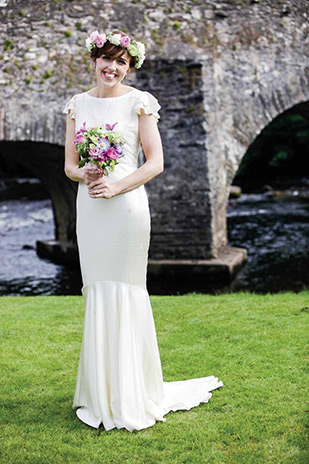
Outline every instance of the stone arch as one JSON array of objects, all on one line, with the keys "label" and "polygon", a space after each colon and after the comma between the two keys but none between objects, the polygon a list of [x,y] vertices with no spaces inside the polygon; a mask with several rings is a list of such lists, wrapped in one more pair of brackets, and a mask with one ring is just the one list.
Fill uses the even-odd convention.
[{"label": "stone arch", "polygon": [[[263,176],[266,183],[281,183],[279,178],[275,178],[278,167],[268,167],[269,156],[273,155],[271,148],[273,143],[272,139],[274,138],[274,143],[282,149],[284,146],[288,157],[285,161],[280,160],[281,168],[280,178],[281,176],[293,178],[293,176],[306,175],[306,167],[304,157],[304,151],[301,140],[296,140],[295,132],[303,129],[308,130],[309,118],[309,101],[305,101],[297,104],[287,109],[274,118],[271,122],[264,127],[254,140],[242,158],[236,175],[236,183],[240,182],[240,184],[246,188],[261,186],[262,178],[253,179],[259,175],[261,167],[264,169]],[[244,165],[245,172],[239,173],[239,167]],[[250,170],[254,170],[257,174],[251,177]],[[267,149],[269,143],[271,149]],[[245,180],[248,176],[248,181]]]},{"label": "stone arch", "polygon": [[55,239],[60,242],[76,242],[75,223],[75,200],[77,187],[76,183],[69,180],[64,173],[64,158],[63,147],[59,145],[41,142],[23,141],[7,141],[5,140],[0,142],[0,161],[4,169],[10,167],[10,165],[26,167],[28,171],[32,173],[34,177],[39,179],[49,192],[51,198],[55,222]]},{"label": "stone arch", "polygon": [[[263,74],[260,70],[265,64],[256,56],[251,59],[256,63],[250,74],[245,67],[242,74],[236,69],[223,69],[221,64],[213,63],[204,70],[204,79],[209,80],[211,87],[216,89],[216,94],[212,96],[206,88],[205,95],[205,106],[214,108],[206,113],[208,163],[212,210],[212,233],[213,241],[212,248],[214,257],[219,250],[227,245],[227,232],[226,209],[231,185],[240,164],[249,147],[265,127],[278,116],[298,104],[304,103],[309,100],[309,68],[304,65],[299,67],[297,75],[286,70],[282,64],[282,75],[275,60],[271,64],[272,68],[267,68]],[[250,63],[250,57],[246,56],[246,60]]]},{"label": "stone arch", "polygon": [[[292,102],[290,98],[284,102],[280,90],[277,90],[277,92],[272,94],[270,106],[263,107],[263,115],[257,123],[252,125],[252,132],[248,130],[247,138],[248,136],[247,143],[233,162],[232,159],[227,172],[227,192],[231,185],[237,171],[241,163],[249,148],[262,133],[264,129],[280,116],[296,107],[309,104],[309,94],[308,96],[308,100],[304,99],[299,100],[296,98]],[[259,98],[261,105],[266,103],[261,94]],[[242,140],[244,140],[243,133],[242,135]],[[252,133],[254,129],[256,133]]]}]

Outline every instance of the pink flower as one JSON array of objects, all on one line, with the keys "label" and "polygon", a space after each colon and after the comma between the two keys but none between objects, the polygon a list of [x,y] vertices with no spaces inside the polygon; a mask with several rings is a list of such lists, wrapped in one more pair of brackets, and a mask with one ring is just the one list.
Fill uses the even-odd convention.
[{"label": "pink flower", "polygon": [[106,128],[111,131],[113,130],[117,123],[118,125],[118,122],[117,122],[112,125],[106,124]]},{"label": "pink flower", "polygon": [[99,33],[98,30],[96,30],[90,34],[90,39],[93,43],[98,35],[99,37]]},{"label": "pink flower", "polygon": [[78,130],[76,135],[82,134],[83,133],[87,131],[86,126],[86,122],[84,122],[82,127]]},{"label": "pink flower", "polygon": [[78,144],[83,143],[85,142],[85,138],[83,134],[77,134],[73,142],[73,144]]},{"label": "pink flower", "polygon": [[101,161],[102,156],[101,154],[101,150],[97,147],[95,147],[89,150],[89,157],[97,161]]},{"label": "pink flower", "polygon": [[120,41],[120,45],[124,47],[128,47],[130,44],[130,38],[126,36],[125,36],[123,37],[122,37]]},{"label": "pink flower", "polygon": [[106,41],[106,39],[105,35],[101,35],[97,30],[90,35],[90,39],[98,48],[102,48]]},{"label": "pink flower", "polygon": [[95,41],[95,43],[98,48],[102,48],[104,44],[106,41],[106,39],[104,39],[100,36],[98,36]]},{"label": "pink flower", "polygon": [[111,147],[106,154],[106,157],[111,160],[117,160],[119,157],[120,156],[118,152],[115,148]]}]

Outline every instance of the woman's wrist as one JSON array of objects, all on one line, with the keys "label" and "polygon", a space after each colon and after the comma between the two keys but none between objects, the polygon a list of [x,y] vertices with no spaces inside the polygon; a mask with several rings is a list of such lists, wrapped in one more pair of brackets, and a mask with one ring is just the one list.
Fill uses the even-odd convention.
[{"label": "woman's wrist", "polygon": [[84,182],[84,173],[81,169],[77,167],[76,168],[74,167],[65,170],[65,172],[66,176],[71,180],[77,182]]},{"label": "woman's wrist", "polygon": [[115,181],[115,182],[111,184],[112,189],[113,193],[113,196],[115,196],[121,193],[120,190],[119,181]]}]

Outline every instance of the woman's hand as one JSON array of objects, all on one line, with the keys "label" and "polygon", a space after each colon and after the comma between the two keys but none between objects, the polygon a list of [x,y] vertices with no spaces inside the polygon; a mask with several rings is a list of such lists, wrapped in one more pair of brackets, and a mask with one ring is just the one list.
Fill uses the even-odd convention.
[{"label": "woman's hand", "polygon": [[98,178],[102,178],[104,174],[103,171],[99,171],[95,172],[94,170],[91,171],[84,168],[83,171],[84,171],[83,175],[83,179],[84,183],[88,186],[94,181],[100,179]]},{"label": "woman's hand", "polygon": [[96,179],[91,181],[87,186],[88,186],[88,192],[90,197],[93,198],[102,198],[109,199],[116,195],[116,190],[114,185],[107,181],[106,177],[104,176],[100,176],[100,177]]}]

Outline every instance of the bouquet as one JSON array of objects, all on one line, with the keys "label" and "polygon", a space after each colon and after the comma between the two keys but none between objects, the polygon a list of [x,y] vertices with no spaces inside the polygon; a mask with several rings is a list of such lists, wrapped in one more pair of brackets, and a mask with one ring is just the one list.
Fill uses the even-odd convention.
[{"label": "bouquet", "polygon": [[76,145],[77,151],[81,158],[78,164],[80,168],[85,166],[85,169],[96,173],[103,172],[103,175],[107,175],[112,172],[117,164],[119,164],[118,159],[123,156],[123,150],[124,140],[119,133],[115,132],[114,128],[118,122],[112,125],[107,124],[104,126],[86,129],[86,122],[84,122],[82,127],[77,131],[76,136],[73,142]]}]

